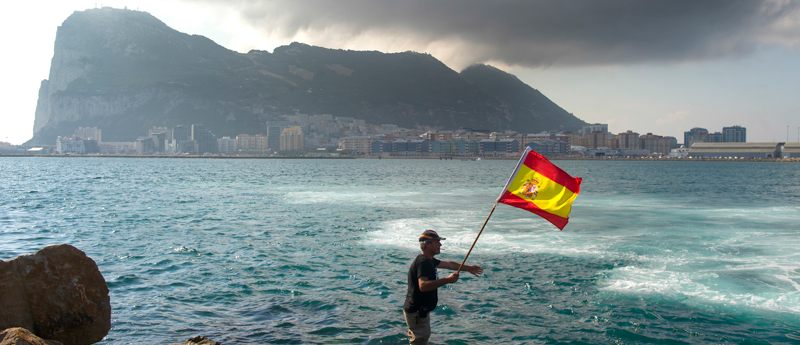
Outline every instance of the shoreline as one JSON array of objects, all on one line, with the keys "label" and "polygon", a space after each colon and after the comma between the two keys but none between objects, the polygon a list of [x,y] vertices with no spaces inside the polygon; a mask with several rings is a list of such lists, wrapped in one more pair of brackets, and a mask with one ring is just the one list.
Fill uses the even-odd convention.
[{"label": "shoreline", "polygon": [[[256,155],[142,155],[103,155],[91,154],[87,155],[73,154],[28,154],[0,153],[0,157],[38,157],[61,158],[132,158],[147,159],[152,158],[161,159],[168,158],[191,159],[344,159],[348,160],[355,159],[415,159],[438,160],[460,160],[464,159],[472,161],[478,158],[482,160],[519,160],[518,156],[506,157],[455,157],[413,156],[392,156],[384,157],[370,156],[366,157],[338,156],[278,156]],[[774,159],[752,158],[661,158],[639,157],[593,157],[560,156],[556,157],[547,157],[550,161],[559,160],[615,161],[687,161],[700,162],[719,161],[742,162],[800,162],[800,157]]]}]

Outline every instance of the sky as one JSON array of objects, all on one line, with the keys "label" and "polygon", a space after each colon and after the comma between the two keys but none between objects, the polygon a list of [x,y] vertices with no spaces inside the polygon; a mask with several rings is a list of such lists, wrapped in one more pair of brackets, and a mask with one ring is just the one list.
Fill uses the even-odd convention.
[{"label": "sky", "polygon": [[6,47],[0,57],[4,77],[0,115],[0,141],[20,144],[31,138],[40,82],[48,77],[57,27],[73,12],[104,6],[146,11],[178,31],[206,36],[226,48],[244,53],[252,49],[270,51],[294,41],[330,48],[390,52],[416,51],[430,54],[458,72],[474,63],[489,64],[513,74],[572,114],[589,123],[607,123],[611,133],[631,131],[677,137],[682,142],[684,132],[699,126],[716,133],[726,126],[746,126],[748,142],[800,141],[800,1],[788,0],[623,1],[457,0],[314,0],[107,0],[103,1],[61,0],[8,3],[0,15],[0,38]]}]

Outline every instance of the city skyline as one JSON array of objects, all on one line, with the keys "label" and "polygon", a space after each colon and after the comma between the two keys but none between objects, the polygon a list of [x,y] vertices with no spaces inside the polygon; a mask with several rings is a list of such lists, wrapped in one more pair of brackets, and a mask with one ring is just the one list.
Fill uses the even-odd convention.
[{"label": "city skyline", "polygon": [[[691,127],[716,128],[733,125],[747,126],[751,141],[800,141],[800,104],[793,99],[800,91],[800,12],[797,3],[772,1],[643,3],[619,1],[608,4],[576,4],[542,1],[523,2],[511,1],[498,5],[480,1],[427,3],[416,1],[395,4],[348,0],[335,7],[312,1],[281,2],[163,1],[142,0],[97,2],[72,0],[50,4],[47,11],[41,11],[35,4],[15,3],[8,7],[1,32],[7,45],[17,47],[23,53],[3,55],[4,66],[14,66],[3,88],[6,103],[0,133],[0,140],[20,144],[31,137],[39,83],[48,76],[56,29],[72,12],[102,6],[135,9],[149,12],[178,31],[206,36],[224,47],[243,53],[251,49],[269,50],[296,41],[331,48],[393,52],[410,50],[429,53],[457,71],[473,63],[487,63],[511,73],[587,123],[607,123],[614,128],[679,137]],[[628,18],[650,19],[662,26],[647,25],[648,21]]]},{"label": "city skyline", "polygon": [[[130,153],[132,147],[139,154],[179,154],[191,152],[195,154],[243,152],[312,151],[338,146],[340,150],[354,144],[361,147],[377,141],[389,141],[404,140],[424,142],[433,142],[453,139],[482,141],[489,140],[514,140],[519,147],[539,141],[541,149],[561,155],[588,149],[622,149],[633,155],[656,153],[665,154],[682,146],[690,148],[693,143],[701,142],[722,143],[745,143],[747,129],[740,126],[723,127],[721,132],[710,132],[704,128],[695,127],[684,133],[684,141],[680,143],[676,137],[664,136],[650,132],[643,134],[629,130],[617,133],[610,131],[607,124],[591,124],[584,126],[578,131],[544,131],[536,133],[527,133],[510,130],[502,131],[492,131],[468,128],[428,130],[402,128],[393,124],[374,125],[349,117],[334,117],[329,114],[318,115],[297,114],[281,116],[279,121],[268,121],[263,124],[261,133],[218,136],[201,124],[179,125],[173,128],[155,126],[148,130],[147,136],[139,136],[135,142],[114,142],[106,144],[100,140],[102,129],[95,127],[78,127],[71,137],[56,137],[56,151],[60,152],[64,141],[70,141],[82,148],[70,151],[74,153],[83,153],[83,141],[90,140],[98,153]],[[425,146],[433,152],[439,152],[438,146]],[[313,139],[304,145],[303,137],[307,135]],[[563,141],[565,146],[560,147],[558,143],[543,143]]]}]

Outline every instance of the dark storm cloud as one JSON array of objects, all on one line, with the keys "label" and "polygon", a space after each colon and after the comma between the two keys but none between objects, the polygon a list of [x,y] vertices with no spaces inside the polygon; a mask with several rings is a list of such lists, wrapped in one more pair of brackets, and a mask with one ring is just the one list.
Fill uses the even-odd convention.
[{"label": "dark storm cloud", "polygon": [[[234,2],[245,20],[256,28],[290,37],[299,32],[328,32],[335,29],[337,42],[362,39],[366,33],[382,32],[385,40],[413,41],[420,46],[435,43],[439,46],[452,44],[460,59],[469,63],[491,61],[520,66],[559,65],[610,65],[636,63],[671,63],[722,58],[747,54],[763,44],[797,45],[799,14],[797,1],[706,0],[696,1],[568,1],[508,0],[490,1],[468,0],[405,1],[363,0],[316,1],[289,0],[285,1],[248,1]],[[305,42],[325,46],[325,42]]]}]

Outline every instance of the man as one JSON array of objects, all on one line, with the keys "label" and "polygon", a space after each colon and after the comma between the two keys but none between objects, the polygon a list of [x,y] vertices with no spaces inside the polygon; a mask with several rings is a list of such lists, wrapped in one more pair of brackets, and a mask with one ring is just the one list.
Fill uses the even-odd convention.
[{"label": "man", "polygon": [[[408,290],[403,309],[408,329],[409,340],[411,344],[427,344],[431,333],[429,312],[435,309],[438,301],[437,288],[447,284],[458,282],[459,273],[452,273],[448,276],[440,279],[436,268],[446,268],[452,270],[459,270],[460,263],[449,261],[441,261],[433,257],[440,253],[442,237],[432,230],[425,230],[419,239],[421,252],[411,264],[408,274]],[[466,270],[476,276],[480,276],[483,272],[482,268],[476,265],[466,265],[461,269]]]}]

